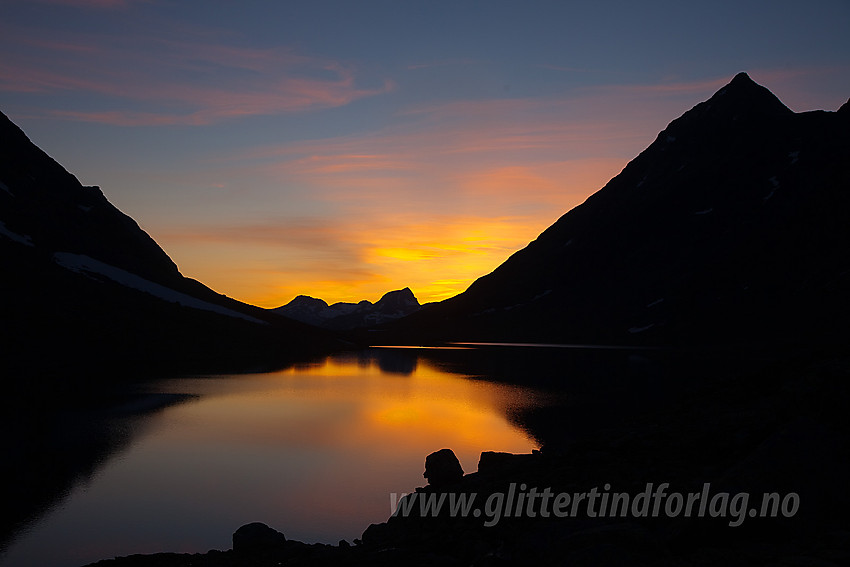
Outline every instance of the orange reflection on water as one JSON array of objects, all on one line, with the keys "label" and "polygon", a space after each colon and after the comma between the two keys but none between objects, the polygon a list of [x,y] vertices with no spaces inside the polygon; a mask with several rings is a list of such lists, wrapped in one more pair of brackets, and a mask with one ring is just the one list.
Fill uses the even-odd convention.
[{"label": "orange reflection on water", "polygon": [[[307,367],[303,366],[282,372],[287,390],[296,389],[307,398],[318,396],[326,403],[333,400],[356,403],[356,419],[348,423],[346,436],[391,451],[398,451],[400,446],[420,447],[420,457],[424,459],[423,450],[431,451],[446,447],[452,448],[462,461],[466,470],[474,470],[481,450],[528,452],[537,445],[526,433],[505,418],[506,411],[520,409],[539,404],[539,398],[526,389],[468,379],[464,376],[450,374],[415,356],[394,353],[396,366],[383,363],[381,358],[331,357],[318,364]],[[293,383],[293,378],[311,376],[310,383]],[[364,376],[373,378],[364,382]]]},{"label": "orange reflection on water", "polygon": [[[204,391],[200,402],[183,408],[184,427],[167,432],[175,443],[207,442],[190,438],[199,434],[198,428],[219,443],[289,448],[297,447],[338,452],[355,452],[348,464],[372,469],[382,462],[409,462],[408,478],[419,483],[425,455],[445,447],[453,449],[467,472],[475,471],[481,451],[530,452],[538,443],[506,416],[510,412],[541,404],[541,398],[531,390],[471,379],[466,376],[448,373],[408,351],[372,351],[371,355],[334,356],[309,364],[301,364],[275,373],[243,376],[228,380],[200,379],[194,386]],[[186,420],[197,423],[197,427],[186,427]],[[186,380],[176,382],[185,391]],[[415,485],[409,484],[400,488],[412,489]]]}]

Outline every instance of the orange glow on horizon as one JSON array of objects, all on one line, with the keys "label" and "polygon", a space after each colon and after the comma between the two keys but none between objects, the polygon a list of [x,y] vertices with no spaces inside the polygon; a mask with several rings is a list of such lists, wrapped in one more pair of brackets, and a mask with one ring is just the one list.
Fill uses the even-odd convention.
[{"label": "orange glow on horizon", "polygon": [[[551,223],[528,217],[484,219],[462,217],[450,218],[438,223],[376,228],[372,231],[360,231],[353,227],[345,236],[353,247],[350,265],[337,266],[336,270],[321,265],[321,258],[305,258],[285,269],[263,267],[263,259],[248,260],[245,247],[234,244],[207,244],[216,247],[215,254],[208,258],[210,262],[220,262],[221,254],[234,256],[233,264],[257,263],[257,267],[246,270],[223,270],[215,265],[198,266],[209,274],[195,277],[218,291],[227,290],[228,294],[258,306],[270,308],[282,306],[299,294],[320,298],[331,304],[339,301],[356,302],[366,299],[375,303],[386,292],[410,286],[420,303],[443,300],[461,293],[476,279],[492,271],[513,253],[526,245]],[[196,274],[198,269],[194,264],[189,272],[181,265],[182,272]],[[169,245],[169,249],[180,249],[181,243]],[[195,259],[204,260],[203,255],[195,255]],[[191,247],[196,250],[199,245],[195,242]]]},{"label": "orange glow on horizon", "polygon": [[[166,250],[173,254],[182,272],[227,295],[267,309],[282,306],[298,295],[309,295],[330,303],[368,300],[374,303],[389,291],[409,287],[421,303],[445,300],[464,291],[472,282],[494,270],[512,254],[525,247],[560,216],[577,205],[619,171],[624,161],[616,158],[545,164],[501,166],[446,173],[459,192],[454,202],[461,208],[456,215],[440,211],[438,202],[418,213],[409,210],[387,211],[378,206],[373,209],[358,210],[335,219],[289,220],[272,221],[244,226],[187,228],[158,237]],[[512,215],[487,214],[490,209],[516,211]],[[347,159],[370,161],[373,156],[365,155]]]}]

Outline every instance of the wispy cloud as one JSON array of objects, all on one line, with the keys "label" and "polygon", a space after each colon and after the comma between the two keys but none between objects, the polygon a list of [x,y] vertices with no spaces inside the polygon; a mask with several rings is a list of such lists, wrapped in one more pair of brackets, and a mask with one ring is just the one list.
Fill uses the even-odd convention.
[{"label": "wispy cloud", "polygon": [[391,92],[396,86],[389,78],[373,86],[359,86],[354,67],[330,59],[299,54],[285,47],[264,48],[244,47],[205,42],[199,38],[175,39],[156,37],[76,37],[69,34],[48,40],[32,37],[18,30],[7,30],[5,41],[28,45],[31,49],[9,50],[0,64],[0,90],[47,94],[68,92],[92,95],[102,109],[60,109],[45,112],[54,117],[122,125],[208,124],[236,117],[296,112],[343,106],[359,99]]}]

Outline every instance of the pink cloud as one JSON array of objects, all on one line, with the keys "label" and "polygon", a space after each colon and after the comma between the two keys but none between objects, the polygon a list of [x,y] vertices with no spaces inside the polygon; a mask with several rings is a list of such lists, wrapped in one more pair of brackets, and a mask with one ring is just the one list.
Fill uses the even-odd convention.
[{"label": "pink cloud", "polygon": [[100,122],[119,125],[207,124],[236,117],[296,112],[343,106],[359,99],[391,92],[396,86],[390,79],[369,87],[359,86],[354,69],[331,59],[301,55],[285,48],[260,49],[230,46],[186,39],[178,41],[158,38],[121,37],[80,38],[71,36],[40,40],[21,30],[4,30],[7,41],[20,41],[33,49],[10,53],[0,64],[0,89],[17,92],[48,93],[68,91],[98,95],[110,99],[108,111],[63,110],[47,114],[68,119]]}]

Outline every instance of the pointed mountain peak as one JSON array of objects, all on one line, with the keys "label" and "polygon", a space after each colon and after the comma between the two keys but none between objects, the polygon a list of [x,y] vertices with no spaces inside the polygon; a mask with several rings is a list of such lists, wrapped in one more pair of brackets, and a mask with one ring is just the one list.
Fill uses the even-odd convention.
[{"label": "pointed mountain peak", "polygon": [[746,72],[740,72],[724,87],[715,93],[705,104],[733,113],[733,117],[742,114],[764,115],[793,114],[771,91],[752,80]]},{"label": "pointed mountain peak", "polygon": [[730,85],[751,85],[758,86],[756,82],[752,80],[746,72],[739,72],[735,76],[730,83]]},{"label": "pointed mountain peak", "polygon": [[659,134],[656,147],[665,147],[670,141],[687,139],[698,140],[725,132],[727,136],[739,137],[743,131],[755,132],[767,127],[775,127],[777,121],[794,115],[794,112],[784,105],[771,91],[752,80],[747,74],[742,72],[738,74],[728,83],[707,100],[697,105],[669,124],[667,128]]}]

